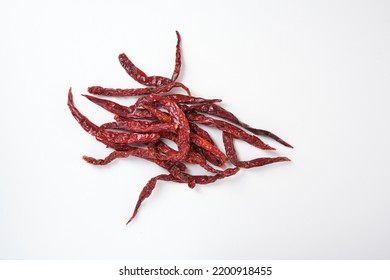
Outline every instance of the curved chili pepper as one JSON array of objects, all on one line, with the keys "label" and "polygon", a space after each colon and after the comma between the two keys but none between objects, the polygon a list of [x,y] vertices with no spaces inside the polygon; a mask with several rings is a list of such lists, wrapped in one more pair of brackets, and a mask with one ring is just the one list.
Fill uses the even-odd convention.
[{"label": "curved chili pepper", "polygon": [[96,136],[98,131],[99,131],[99,127],[92,122],[86,117],[82,114],[80,112],[74,105],[73,100],[72,92],[71,88],[69,88],[68,95],[68,100],[67,104],[72,114],[76,120],[85,131],[94,136]]},{"label": "curved chili pepper", "polygon": [[130,76],[136,81],[146,86],[152,86],[157,87],[162,85],[166,85],[172,82],[171,79],[165,77],[159,76],[148,76],[141,70],[137,67],[135,65],[126,55],[126,54],[123,53],[119,55],[119,61],[122,66],[129,75]]},{"label": "curved chili pepper", "polygon": [[267,136],[287,147],[294,148],[292,146],[282,139],[276,135],[266,130],[254,128],[240,121],[235,115],[228,111],[223,108],[217,104],[207,103],[208,104],[195,105],[187,108],[187,110],[196,110],[194,111],[205,113],[219,117],[238,125],[257,135]]},{"label": "curved chili pepper", "polygon": [[249,168],[258,167],[269,164],[279,162],[286,161],[290,161],[290,159],[286,157],[272,157],[274,158],[269,157],[257,158],[247,161],[242,161],[238,160],[237,154],[235,148],[234,149],[233,137],[229,134],[225,132],[223,132],[223,140],[225,148],[226,154],[229,160],[233,165],[244,168]]},{"label": "curved chili pepper", "polygon": [[133,156],[149,160],[168,170],[168,171],[174,166],[181,171],[186,171],[186,165],[179,161],[167,160],[165,161],[156,159],[157,155],[156,151],[148,146],[147,148],[134,147],[128,146],[128,148],[126,151],[122,151],[116,150],[112,152],[106,157],[103,159],[98,159],[88,156],[83,155],[82,159],[93,165],[106,165],[116,159],[121,158],[126,158],[130,156]]},{"label": "curved chili pepper", "polygon": [[176,53],[175,60],[175,64],[174,71],[171,78],[172,81],[176,81],[179,75],[180,75],[181,65],[181,50],[180,45],[181,41],[181,37],[178,31],[176,31],[177,38]]},{"label": "curved chili pepper", "polygon": [[209,184],[215,182],[216,180],[231,176],[235,174],[239,171],[239,167],[234,167],[236,168],[231,168],[224,170],[224,172],[220,174],[216,174],[211,176],[203,175],[205,176],[198,176],[190,175],[186,173],[182,172],[182,180],[177,179],[171,174],[161,174],[150,179],[142,190],[140,194],[132,215],[126,224],[128,224],[134,219],[137,214],[140,207],[144,200],[149,197],[152,193],[155,187],[158,180],[164,181],[168,181],[184,183],[189,183],[190,188],[194,188],[196,184]]},{"label": "curved chili pepper", "polygon": [[247,133],[241,129],[229,123],[211,118],[197,113],[188,112],[187,115],[188,120],[203,124],[203,125],[216,127],[221,130],[229,133],[235,138],[241,139],[250,144],[258,148],[265,150],[274,150],[276,149],[266,144],[257,137],[253,135]]}]

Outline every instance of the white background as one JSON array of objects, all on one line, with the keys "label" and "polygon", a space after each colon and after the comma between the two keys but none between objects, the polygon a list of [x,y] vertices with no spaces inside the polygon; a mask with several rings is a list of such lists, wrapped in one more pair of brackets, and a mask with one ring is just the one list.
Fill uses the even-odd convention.
[{"label": "white background", "polygon": [[[388,1],[238,1],[14,1],[0,4],[0,90],[1,98],[0,259],[390,259],[390,174],[389,92],[390,86],[390,5]],[[236,176],[192,190],[181,184],[159,183],[151,197],[145,201],[134,223],[125,226],[141,190],[149,178],[165,171],[144,160],[129,158],[101,167],[91,166],[80,159],[83,154],[102,158],[110,152],[77,125],[66,105],[68,87],[73,86],[76,106],[96,123],[110,120],[111,116],[81,96],[91,84],[112,87],[139,87],[126,74],[118,62],[117,55],[123,51],[148,74],[170,76],[174,65],[175,29],[182,33],[183,65],[180,81],[189,86],[195,96],[224,99],[223,105],[249,124],[272,131],[292,144],[295,149],[288,149],[268,139],[278,150],[275,155],[288,155],[293,161],[239,172]],[[241,158],[246,159],[265,154],[244,145],[239,145]]]}]

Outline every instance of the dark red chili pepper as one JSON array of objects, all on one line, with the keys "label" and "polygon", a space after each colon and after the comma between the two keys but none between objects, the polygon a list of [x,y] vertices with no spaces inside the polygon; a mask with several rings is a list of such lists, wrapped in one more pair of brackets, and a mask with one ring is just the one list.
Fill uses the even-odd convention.
[{"label": "dark red chili pepper", "polygon": [[177,103],[192,104],[198,104],[211,103],[220,102],[223,100],[219,99],[207,99],[203,98],[195,97],[179,94],[171,94],[167,95],[164,95],[164,98],[165,97],[172,101]]},{"label": "dark red chili pepper", "polygon": [[85,97],[89,100],[110,112],[118,115],[122,117],[128,118],[132,116],[133,113],[135,108],[134,106],[128,107],[119,104],[110,100],[98,98],[90,95],[82,95]]},{"label": "dark red chili pepper", "polygon": [[112,152],[106,157],[103,159],[96,159],[92,157],[86,156],[81,157],[87,162],[94,165],[104,165],[108,164],[114,160],[118,158],[126,158],[130,156],[133,156],[148,159],[154,159],[155,155],[156,154],[152,154],[150,150],[142,148],[134,147],[128,147],[128,150],[124,151],[120,151],[116,150]]},{"label": "dark red chili pepper", "polygon": [[137,96],[151,94],[157,94],[166,93],[170,91],[174,88],[181,88],[185,90],[190,97],[191,93],[190,91],[186,86],[181,83],[177,82],[172,82],[170,83],[153,88],[152,87],[146,88],[125,89],[115,88],[104,88],[100,86],[92,86],[88,88],[88,92],[95,95],[114,96]]},{"label": "dark red chili pepper", "polygon": [[148,76],[141,70],[137,67],[135,65],[126,55],[126,54],[123,53],[119,55],[119,61],[122,66],[129,75],[130,76],[136,81],[146,86],[152,86],[157,87],[162,85],[166,85],[172,82],[171,79],[165,77],[159,76]]},{"label": "dark red chili pepper", "polygon": [[142,103],[138,105],[140,106],[147,110],[153,116],[158,120],[165,123],[172,123],[173,121],[171,115],[161,111],[150,103]]},{"label": "dark red chili pepper", "polygon": [[114,96],[136,96],[150,94],[152,93],[153,88],[142,88],[130,89],[110,88],[104,88],[100,86],[90,86],[92,87],[88,87],[88,92],[95,95]]},{"label": "dark red chili pepper", "polygon": [[134,132],[145,133],[165,131],[171,132],[175,132],[177,129],[178,125],[174,123],[165,123],[146,121],[141,121],[131,120],[132,119],[124,121],[119,121],[106,123],[101,125],[100,128],[109,129],[121,129],[130,131]]},{"label": "dark red chili pepper", "polygon": [[164,161],[156,159],[157,155],[155,151],[149,147],[145,148],[134,147],[128,146],[128,149],[125,151],[120,151],[116,150],[111,153],[103,159],[96,159],[92,157],[86,156],[81,157],[87,162],[94,165],[106,165],[116,159],[121,158],[126,158],[130,156],[133,156],[149,160],[164,168],[168,170],[168,171],[174,167],[181,171],[186,171],[186,165],[179,161],[170,161],[168,160]]},{"label": "dark red chili pepper", "polygon": [[293,148],[292,146],[274,134],[266,130],[254,128],[240,121],[235,115],[228,111],[223,108],[217,104],[211,103],[206,103],[208,104],[195,105],[187,108],[187,110],[196,110],[194,111],[205,113],[219,117],[238,125],[257,135],[267,136],[284,145],[288,147]]},{"label": "dark red chili pepper", "polygon": [[227,159],[225,155],[222,151],[221,151],[213,144],[209,142],[208,141],[197,134],[191,132],[190,137],[191,142],[209,152],[213,154],[218,160],[218,162],[221,164],[218,166],[222,167],[226,161]]},{"label": "dark red chili pepper", "polygon": [[68,92],[68,100],[67,104],[72,114],[76,120],[85,131],[94,136],[96,136],[98,131],[99,131],[99,127],[93,123],[87,118],[82,114],[81,114],[79,110],[74,106],[72,93],[71,88],[70,88]]},{"label": "dark red chili pepper", "polygon": [[177,39],[176,52],[175,61],[175,65],[173,74],[171,78],[172,81],[176,81],[179,75],[180,75],[181,65],[181,50],[180,45],[181,41],[181,37],[178,31],[176,31]]},{"label": "dark red chili pepper", "polygon": [[[188,123],[190,124],[191,131],[203,138],[205,139],[212,144],[214,144],[214,142],[213,140],[207,131],[203,129],[194,123],[192,122]],[[222,161],[209,151],[200,148],[207,161],[208,161],[214,165],[217,166],[223,166],[224,164],[224,162]]]},{"label": "dark red chili pepper", "polygon": [[241,139],[250,144],[258,148],[266,150],[274,150],[276,149],[266,144],[257,137],[253,135],[247,133],[241,129],[229,123],[211,118],[197,113],[188,112],[187,115],[188,120],[208,126],[216,127],[221,130],[229,133],[235,138]]},{"label": "dark red chili pepper", "polygon": [[131,217],[128,221],[127,224],[131,222],[137,214],[140,207],[143,201],[151,195],[155,187],[158,180],[165,181],[179,182],[184,183],[188,183],[191,188],[194,188],[196,184],[209,184],[215,182],[216,180],[231,176],[235,174],[240,170],[237,166],[236,168],[232,168],[226,169],[223,173],[210,176],[205,175],[199,176],[190,175],[183,172],[183,181],[176,178],[171,174],[162,174],[154,177],[150,179],[142,190]]},{"label": "dark red chili pepper", "polygon": [[104,143],[109,142],[109,143],[130,144],[137,144],[152,143],[157,141],[160,137],[160,135],[156,133],[139,133],[123,132],[119,132],[102,129],[100,129],[96,135],[96,139]]},{"label": "dark red chili pepper", "polygon": [[272,157],[274,158],[269,157],[257,158],[247,161],[242,161],[238,160],[237,154],[235,148],[234,149],[233,137],[227,133],[223,131],[223,140],[225,148],[226,154],[229,160],[233,165],[244,168],[249,168],[258,167],[269,164],[279,162],[286,161],[290,161],[291,160],[286,157]]},{"label": "dark red chili pepper", "polygon": [[118,114],[114,115],[114,120],[119,121],[125,121],[135,119],[141,119],[153,121],[157,120],[154,115],[149,112],[148,110],[140,108],[135,108],[133,112],[128,114],[126,114],[126,117],[117,115]]},{"label": "dark red chili pepper", "polygon": [[129,224],[134,218],[137,214],[139,208],[144,200],[150,196],[154,189],[158,180],[167,181],[172,181],[177,182],[177,178],[176,180],[171,174],[161,174],[150,179],[142,190],[140,194],[136,205],[132,215],[131,217],[126,224]]}]

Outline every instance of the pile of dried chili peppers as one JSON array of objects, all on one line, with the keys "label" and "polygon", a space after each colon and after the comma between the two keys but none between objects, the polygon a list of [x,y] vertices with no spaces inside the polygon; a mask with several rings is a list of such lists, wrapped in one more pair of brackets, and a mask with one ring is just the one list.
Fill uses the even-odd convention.
[{"label": "pile of dried chili peppers", "polygon": [[[85,161],[94,165],[105,165],[118,158],[125,158],[132,156],[142,158],[155,163],[168,171],[166,174],[161,174],[150,179],[140,193],[139,198],[129,222],[135,217],[142,202],[150,196],[158,180],[185,183],[192,189],[198,184],[208,184],[220,179],[234,175],[242,168],[249,168],[258,167],[276,162],[289,161],[288,157],[265,157],[244,161],[239,160],[234,144],[234,139],[240,139],[255,147],[265,150],[276,150],[261,140],[258,136],[267,136],[288,147],[293,147],[274,134],[268,131],[254,128],[242,122],[234,115],[219,105],[220,99],[208,99],[192,96],[189,89],[177,80],[179,76],[181,67],[181,35],[177,32],[177,39],[175,67],[171,78],[159,76],[149,76],[135,66],[129,58],[124,54],[119,55],[120,64],[133,79],[146,87],[142,88],[130,89],[105,88],[98,86],[89,87],[88,92],[94,95],[113,96],[140,96],[136,102],[129,106],[122,105],[107,99],[103,99],[90,95],[83,95],[88,99],[106,110],[114,114],[114,121],[105,123],[99,126],[93,123],[74,106],[71,89],[68,94],[68,106],[72,114],[82,128],[113,151],[105,159],[96,159],[92,157],[82,156]],[[216,145],[205,126],[219,129],[222,133],[225,153]],[[187,172],[187,164],[193,164],[198,165],[207,171],[206,175],[192,175]],[[174,88],[182,89],[186,94],[171,93]],[[167,144],[167,140],[173,141],[177,146],[176,150]],[[227,164],[231,166],[224,168]]]}]

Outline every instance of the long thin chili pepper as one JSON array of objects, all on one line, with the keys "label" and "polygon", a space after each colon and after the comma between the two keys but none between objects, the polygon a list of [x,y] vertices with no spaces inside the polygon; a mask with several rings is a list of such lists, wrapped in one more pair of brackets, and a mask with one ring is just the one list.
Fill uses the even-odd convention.
[{"label": "long thin chili pepper", "polygon": [[223,100],[219,99],[208,99],[197,97],[190,96],[179,94],[170,94],[168,95],[164,95],[164,97],[165,97],[172,101],[177,103],[192,104],[199,104],[220,102]]},{"label": "long thin chili pepper", "polygon": [[241,139],[254,146],[261,149],[268,150],[274,150],[276,149],[266,144],[257,137],[253,135],[247,133],[241,129],[227,122],[218,120],[196,113],[189,112],[187,115],[188,120],[203,124],[203,125],[216,127],[221,130],[229,133],[235,138]]},{"label": "long thin chili pepper", "polygon": [[223,108],[217,104],[211,103],[196,105],[187,108],[187,110],[196,110],[194,111],[205,113],[219,117],[229,121],[240,126],[257,135],[267,136],[284,145],[288,147],[293,148],[292,146],[282,139],[276,135],[266,130],[254,128],[240,121],[235,115]]},{"label": "long thin chili pepper", "polygon": [[128,221],[127,224],[131,222],[134,218],[138,212],[139,208],[144,200],[149,197],[152,193],[155,187],[158,180],[165,181],[169,181],[185,183],[190,183],[191,188],[195,187],[195,184],[209,184],[215,182],[216,180],[231,176],[235,174],[239,171],[238,167],[234,168],[225,169],[224,173],[210,176],[205,175],[201,176],[196,176],[187,174],[183,172],[183,180],[181,181],[176,178],[170,174],[162,174],[154,177],[150,179],[142,190],[131,217]]},{"label": "long thin chili pepper", "polygon": [[213,144],[209,142],[208,141],[197,134],[191,132],[190,137],[191,142],[207,151],[211,153],[218,158],[218,162],[220,162],[220,165],[218,166],[222,167],[226,161],[227,159],[224,153],[221,151]]},{"label": "long thin chili pepper", "polygon": [[124,116],[114,115],[114,120],[119,121],[125,121],[135,119],[135,120],[140,119],[146,120],[153,121],[157,120],[157,118],[147,110],[142,108],[135,108],[133,112],[128,114],[126,114],[125,118]]},{"label": "long thin chili pepper", "polygon": [[257,158],[250,160],[246,161],[242,161],[238,160],[238,157],[236,151],[234,147],[233,138],[232,136],[225,132],[223,132],[223,140],[227,156],[229,160],[233,165],[244,168],[249,168],[258,167],[269,164],[279,162],[285,161],[289,161],[291,160],[286,157],[272,157],[274,158],[268,157]]},{"label": "long thin chili pepper", "polygon": [[175,64],[174,71],[171,78],[172,81],[176,81],[179,75],[180,75],[181,65],[182,64],[181,59],[181,50],[180,46],[181,42],[181,37],[178,31],[176,31],[177,39],[176,51],[175,60]]},{"label": "long thin chili pepper", "polygon": [[136,81],[146,86],[152,86],[157,87],[162,85],[166,85],[172,82],[171,79],[165,77],[159,76],[148,76],[141,70],[137,67],[135,65],[126,55],[126,54],[123,53],[119,55],[119,61],[122,66],[129,75],[130,76]]},{"label": "long thin chili pepper", "polygon": [[141,133],[123,132],[119,132],[102,129],[100,129],[96,135],[96,139],[104,143],[108,142],[113,143],[131,144],[135,144],[152,143],[157,141],[160,137],[161,136],[157,133]]},{"label": "long thin chili pepper", "polygon": [[131,217],[126,224],[129,224],[134,218],[137,214],[139,208],[144,200],[150,196],[154,189],[158,180],[167,181],[172,181],[177,182],[177,179],[175,178],[170,174],[161,174],[150,179],[142,190],[140,194],[136,205],[132,215]]},{"label": "long thin chili pepper", "polygon": [[190,90],[186,86],[181,83],[177,82],[171,82],[157,87],[141,88],[126,89],[114,88],[106,88],[99,86],[94,86],[88,87],[88,92],[95,95],[114,96],[137,96],[151,94],[157,94],[166,93],[170,91],[174,88],[183,88],[190,97],[191,93]]},{"label": "long thin chili pepper", "polygon": [[181,171],[186,171],[186,165],[180,161],[160,160],[156,159],[157,155],[155,151],[149,148],[150,147],[146,148],[132,147],[130,145],[126,151],[120,151],[116,150],[110,153],[108,156],[103,159],[98,159],[88,156],[82,156],[83,160],[93,165],[106,165],[116,159],[121,158],[126,158],[132,156],[141,158],[149,160],[168,170],[174,166]]},{"label": "long thin chili pepper", "polygon": [[99,131],[99,127],[92,122],[86,117],[82,114],[80,112],[74,105],[73,100],[72,92],[71,88],[69,88],[68,95],[68,100],[67,104],[72,114],[76,120],[85,131],[94,136],[96,136],[98,131]]},{"label": "long thin chili pepper", "polygon": [[135,132],[145,133],[165,131],[174,132],[177,130],[178,125],[174,123],[164,123],[147,121],[143,121],[131,120],[130,118],[130,120],[105,123],[100,126],[100,128],[111,129],[121,129],[130,131]]},{"label": "long thin chili pepper", "polygon": [[94,165],[106,165],[113,161],[114,160],[120,158],[126,158],[130,156],[141,157],[139,158],[150,159],[154,159],[155,155],[150,153],[152,152],[151,151],[147,149],[135,147],[128,147],[130,148],[126,151],[120,151],[116,150],[110,153],[108,156],[103,159],[97,159],[89,156],[85,156],[81,157],[87,162]]},{"label": "long thin chili pepper", "polygon": [[[214,144],[214,142],[213,140],[207,131],[203,129],[194,123],[192,122],[190,122],[190,127],[191,131],[205,139],[212,144]],[[224,164],[224,162],[220,161],[221,160],[209,151],[207,150],[201,149],[204,156],[205,156],[206,160],[216,166],[223,166]]]},{"label": "long thin chili pepper", "polygon": [[119,104],[110,100],[98,98],[90,95],[82,95],[92,102],[110,112],[118,115],[123,117],[127,117],[131,116],[133,112],[135,107],[134,106],[128,107]]}]

